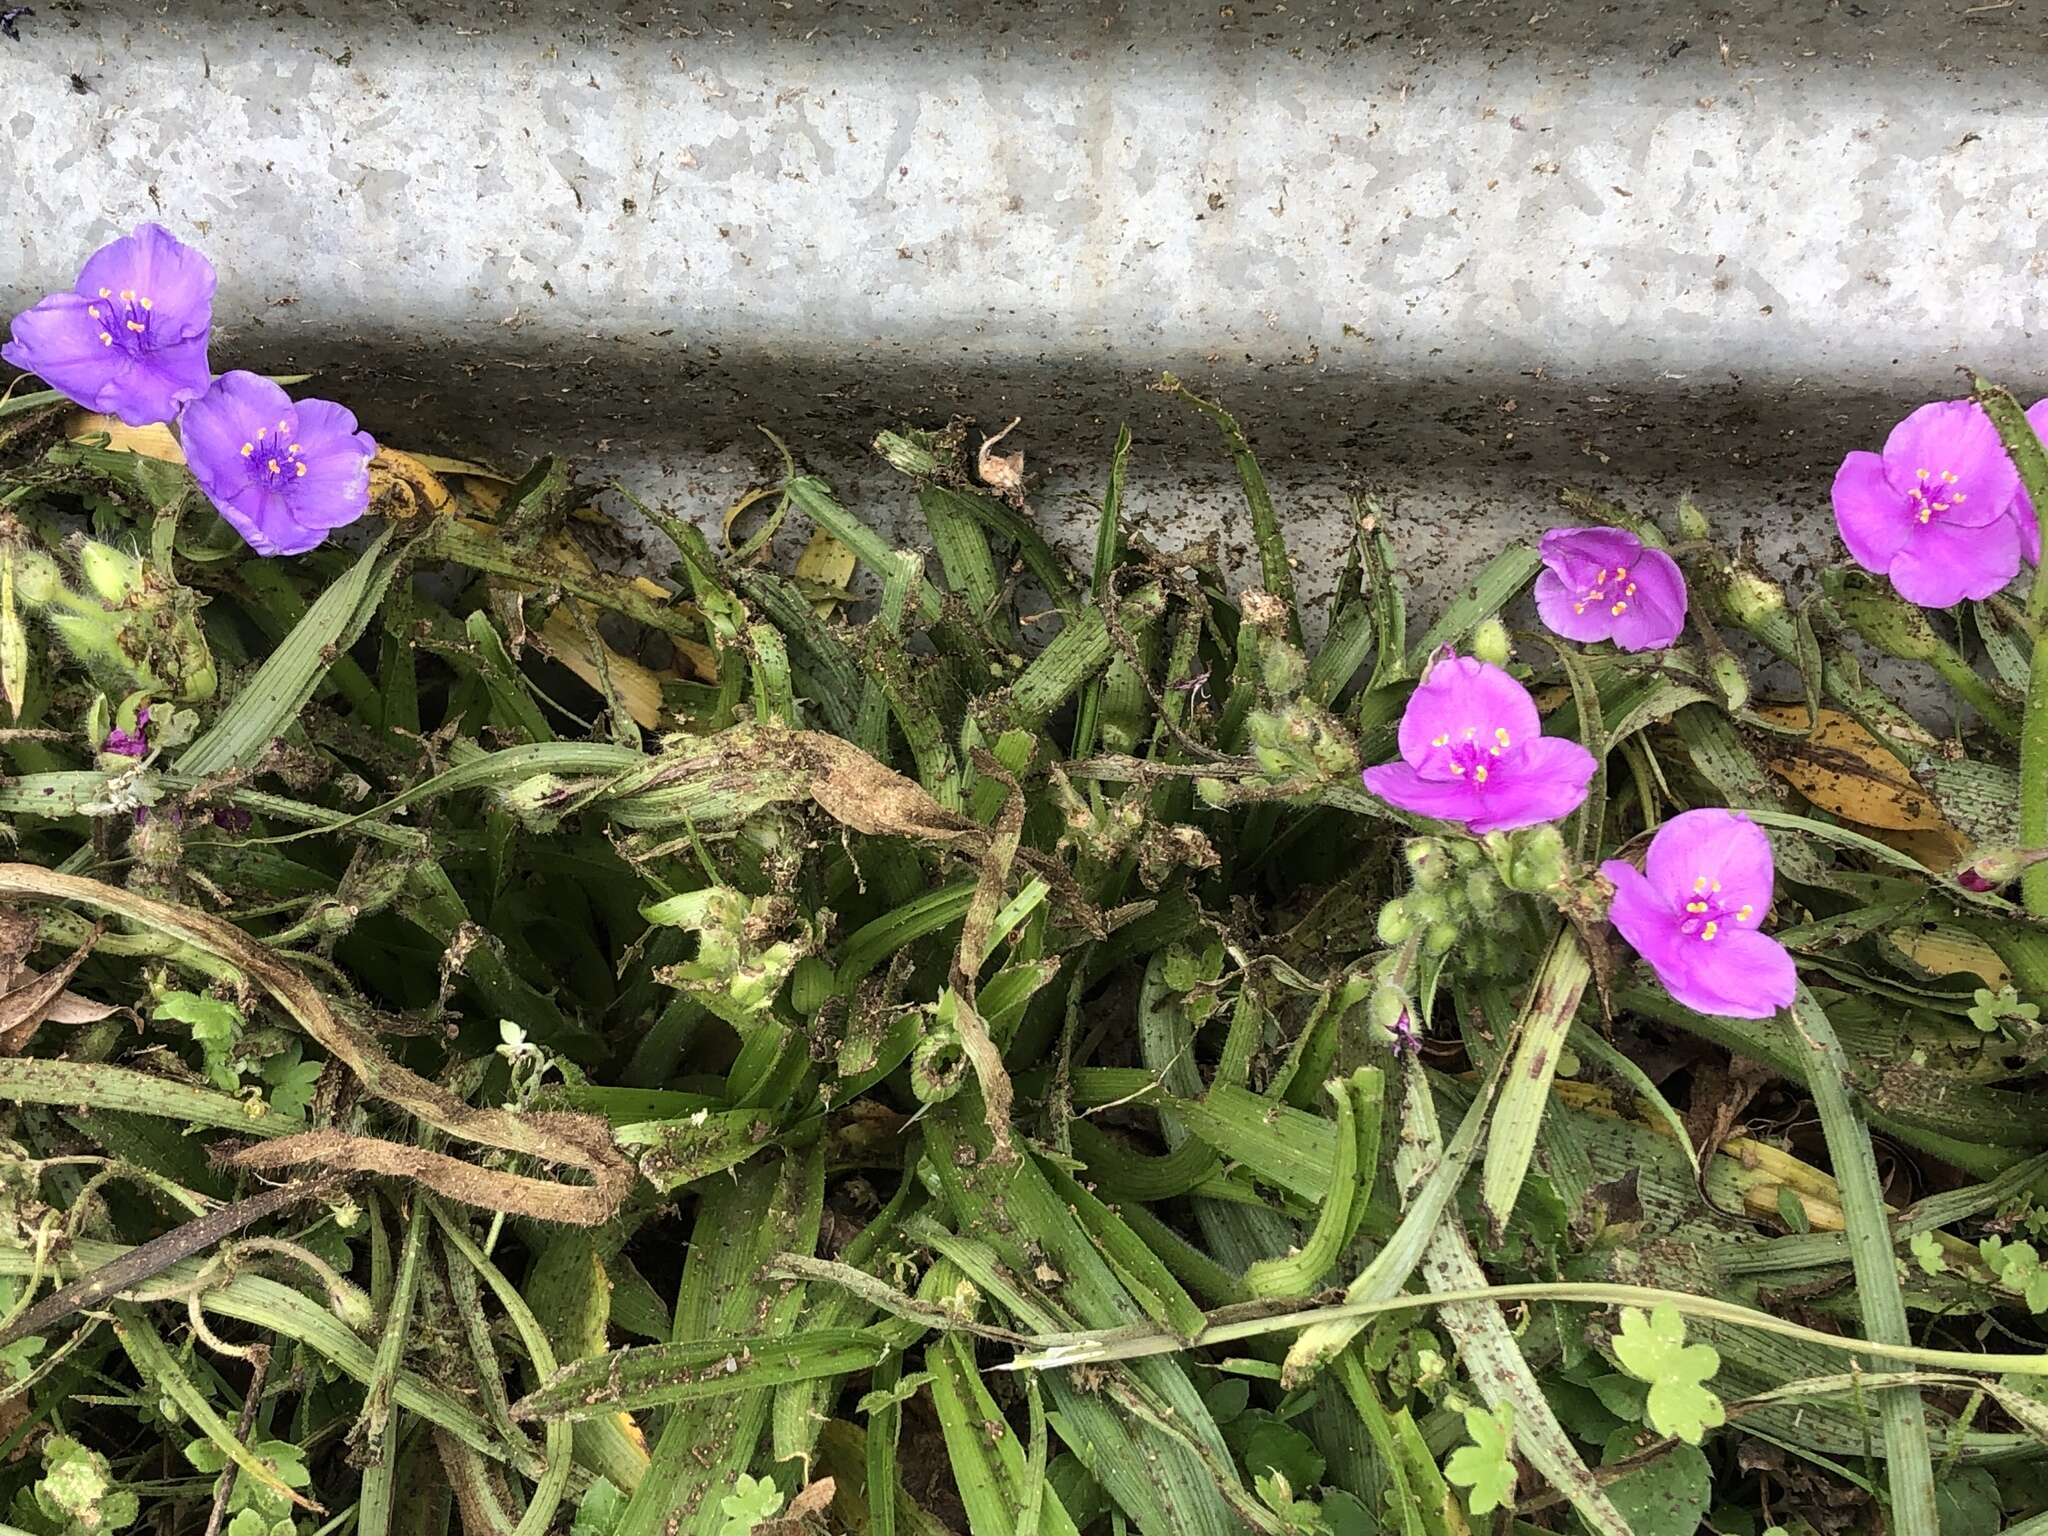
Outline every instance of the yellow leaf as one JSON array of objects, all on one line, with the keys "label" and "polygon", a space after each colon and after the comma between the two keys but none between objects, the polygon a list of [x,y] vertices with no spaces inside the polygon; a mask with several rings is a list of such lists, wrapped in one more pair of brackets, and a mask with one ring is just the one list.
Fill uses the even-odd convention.
[{"label": "yellow leaf", "polygon": [[1931,975],[1974,974],[1996,991],[2011,982],[2011,973],[1995,952],[1979,940],[1953,930],[1912,928],[1893,930],[1889,937],[1894,946]]},{"label": "yellow leaf", "polygon": [[182,449],[167,425],[159,424],[132,428],[115,417],[79,410],[66,421],[65,436],[73,440],[102,436],[107,438],[109,448],[178,464],[186,463]]},{"label": "yellow leaf", "polygon": [[[633,659],[624,656],[599,641],[595,649],[569,604],[557,605],[535,638],[542,648],[594,690],[604,693],[602,677],[608,674],[613,691],[638,725],[651,728],[659,725],[661,717],[661,683],[659,675]],[[596,656],[602,652],[603,674]]]},{"label": "yellow leaf", "polygon": [[[847,546],[823,529],[818,529],[813,534],[796,561],[794,569],[797,577],[824,587],[844,590],[856,570],[857,558]],[[813,606],[821,617],[829,617],[842,598],[822,596],[815,599]]]},{"label": "yellow leaf", "polygon": [[721,535],[728,551],[734,551],[736,547],[732,535],[735,523],[746,510],[762,500],[778,494],[778,487],[754,487],[745,492],[723,512],[721,519]]},{"label": "yellow leaf", "polygon": [[[1859,825],[1899,832],[1955,832],[1934,802],[1910,780],[1904,767],[1865,728],[1843,713],[1823,709],[1817,732],[1808,740],[1772,737],[1764,748],[1766,766],[1817,807]],[[1804,729],[1808,719],[1804,706],[1763,706],[1757,713],[1777,723]]]}]

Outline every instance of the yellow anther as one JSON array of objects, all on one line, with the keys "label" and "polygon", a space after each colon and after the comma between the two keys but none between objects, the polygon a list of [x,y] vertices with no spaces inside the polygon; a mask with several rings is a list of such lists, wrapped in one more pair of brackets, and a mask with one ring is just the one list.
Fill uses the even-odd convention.
[{"label": "yellow anther", "polygon": [[1957,481],[1958,477],[1954,472],[1948,471],[1943,471],[1940,476],[1943,482],[1949,484],[1953,484]]},{"label": "yellow anther", "polygon": [[1709,910],[1709,905],[1702,900],[1686,903],[1685,910],[1692,913],[1703,913]]},{"label": "yellow anther", "polygon": [[132,332],[140,333],[146,330],[145,324],[133,320],[125,321],[126,327]]},{"label": "yellow anther", "polygon": [[1744,903],[1735,914],[1737,920],[1743,922],[1749,921],[1754,911],[1753,904]]},{"label": "yellow anther", "polygon": [[274,475],[280,471],[280,466],[278,461],[274,458],[268,460],[266,465],[268,472]]},{"label": "yellow anther", "polygon": [[252,456],[254,449],[254,444],[246,441],[241,447],[240,451],[243,457],[248,457]]},{"label": "yellow anther", "polygon": [[139,304],[142,309],[146,311],[153,310],[153,299],[146,297],[139,299]]},{"label": "yellow anther", "polygon": [[1627,576],[1627,568],[1624,566],[1616,566],[1614,573],[1614,579],[1618,581],[1626,580]]},{"label": "yellow anther", "polygon": [[119,297],[125,302],[133,301],[136,295],[134,290],[122,290]]},{"label": "yellow anther", "polygon": [[301,445],[295,442],[288,445],[287,452],[290,455],[296,455],[302,451]]},{"label": "yellow anther", "polygon": [[1587,605],[1585,601],[1581,600],[1574,603],[1573,607],[1576,614],[1584,614]]},{"label": "yellow anther", "polygon": [[101,318],[99,306],[95,305],[89,305],[88,310],[89,316],[96,320]]},{"label": "yellow anther", "polygon": [[1488,775],[1488,768],[1483,764],[1476,766],[1474,773],[1475,781],[1482,784],[1487,781]]},{"label": "yellow anther", "polygon": [[1611,606],[1610,610],[1610,614],[1617,617],[1622,615],[1626,611],[1627,605],[1625,601],[1618,601]]},{"label": "yellow anther", "polygon": [[268,428],[264,427],[260,427],[255,435],[258,442],[262,442],[267,437]]},{"label": "yellow anther", "polygon": [[1710,890],[1715,893],[1719,893],[1722,889],[1722,884],[1717,880],[1713,880],[1710,885]]},{"label": "yellow anther", "polygon": [[296,475],[302,477],[307,473],[308,467],[304,462],[299,462],[295,464],[295,471]]},{"label": "yellow anther", "polygon": [[1931,520],[1932,510],[1926,507],[1922,507],[1917,515],[1917,521],[1922,524],[1926,524]]},{"label": "yellow anther", "polygon": [[99,334],[99,338],[103,346],[112,346],[113,338],[109,332],[103,331]]},{"label": "yellow anther", "polygon": [[104,299],[111,297],[111,289],[104,287],[98,289],[98,297]]},{"label": "yellow anther", "polygon": [[1435,747],[1442,747],[1448,745],[1450,738],[1449,733],[1445,733],[1439,735],[1432,739],[1431,745]]},{"label": "yellow anther", "polygon": [[1637,584],[1630,582],[1626,587],[1624,597],[1633,597],[1637,590]]},{"label": "yellow anther", "polygon": [[1693,889],[1696,894],[1702,892],[1707,888],[1708,882],[1708,877],[1701,875],[1695,881]]},{"label": "yellow anther", "polygon": [[1493,733],[1497,741],[1503,747],[1511,745],[1511,735],[1505,727],[1497,727]]},{"label": "yellow anther", "polygon": [[1711,920],[1704,924],[1701,930],[1702,940],[1711,941],[1717,936],[1718,926],[1716,921]]},{"label": "yellow anther", "polygon": [[290,425],[288,419],[281,419],[278,424],[278,430],[281,436],[289,433]]},{"label": "yellow anther", "polygon": [[1463,776],[1466,770],[1463,764],[1451,764],[1451,770],[1454,776]]},{"label": "yellow anther", "polygon": [[1919,479],[1924,480],[1930,478],[1930,471],[1924,468],[1920,468],[1916,470],[1916,475]]}]

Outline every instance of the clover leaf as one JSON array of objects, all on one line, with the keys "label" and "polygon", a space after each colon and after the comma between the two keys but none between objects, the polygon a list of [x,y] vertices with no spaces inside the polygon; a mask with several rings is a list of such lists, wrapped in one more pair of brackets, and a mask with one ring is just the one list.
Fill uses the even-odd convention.
[{"label": "clover leaf", "polygon": [[1706,1431],[1726,1422],[1722,1401],[1703,1384],[1717,1373],[1720,1362],[1716,1350],[1705,1344],[1687,1345],[1685,1323],[1676,1308],[1667,1302],[1647,1315],[1639,1308],[1623,1308],[1621,1330],[1613,1339],[1616,1359],[1628,1374],[1649,1384],[1647,1404],[1651,1425],[1658,1431],[1697,1445]]},{"label": "clover leaf", "polygon": [[1454,1451],[1444,1466],[1446,1480],[1467,1490],[1467,1504],[1475,1517],[1511,1505],[1517,1473],[1509,1454],[1514,1412],[1511,1404],[1504,1403],[1492,1413],[1477,1407],[1468,1407],[1463,1414],[1471,1443]]}]

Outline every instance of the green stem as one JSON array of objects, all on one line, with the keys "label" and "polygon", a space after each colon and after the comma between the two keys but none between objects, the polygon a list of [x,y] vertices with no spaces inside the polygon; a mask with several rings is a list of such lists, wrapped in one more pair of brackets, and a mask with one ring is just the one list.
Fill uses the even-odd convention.
[{"label": "green stem", "polygon": [[1908,1345],[1880,1345],[1807,1327],[1737,1303],[1669,1289],[1591,1282],[1532,1282],[1436,1292],[1409,1293],[1243,1319],[1225,1315],[1190,1341],[1147,1327],[1043,1336],[1044,1348],[996,1367],[1009,1370],[1063,1368],[1169,1354],[1328,1323],[1363,1322],[1382,1315],[1428,1310],[1449,1304],[1551,1301],[1609,1307],[1670,1305],[1683,1314],[1769,1333],[1832,1351],[1943,1370],[2048,1377],[2048,1354],[1997,1354],[1948,1351]]},{"label": "green stem", "polygon": [[[1807,1081],[1818,1111],[1840,1197],[1865,1331],[1878,1345],[1905,1345],[1910,1339],[1889,1222],[1871,1140],[1847,1088],[1847,1058],[1825,1012],[1801,983],[1792,1010],[1792,1022],[1811,1062]],[[1893,1519],[1900,1536],[1936,1536],[1938,1529],[1930,1446],[1920,1394],[1914,1389],[1885,1395],[1881,1408]]]}]

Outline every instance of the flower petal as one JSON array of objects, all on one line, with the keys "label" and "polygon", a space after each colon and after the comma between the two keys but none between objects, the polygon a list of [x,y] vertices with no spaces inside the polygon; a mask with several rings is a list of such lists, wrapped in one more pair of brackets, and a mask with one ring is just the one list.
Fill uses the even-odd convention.
[{"label": "flower petal", "polygon": [[1486,811],[1478,789],[1465,779],[1425,779],[1407,764],[1397,762],[1368,767],[1363,774],[1364,785],[1373,794],[1402,810],[1426,818],[1465,824]]},{"label": "flower petal", "polygon": [[1584,803],[1597,762],[1586,748],[1566,738],[1532,737],[1503,755],[1489,774],[1488,782],[1480,789],[1482,812],[1467,823],[1475,834],[1518,829],[1564,818]]},{"label": "flower petal", "polygon": [[1831,497],[1838,531],[1853,558],[1866,569],[1883,575],[1892,557],[1906,545],[1919,523],[1903,494],[1893,488],[1886,473],[1884,460],[1877,454],[1858,450],[1846,456],[1832,484]]},{"label": "flower petal", "polygon": [[1714,894],[1724,908],[1733,911],[1746,904],[1753,908],[1752,923],[1760,924],[1768,913],[1773,896],[1774,864],[1770,840],[1760,827],[1740,813],[1718,808],[1690,810],[1663,823],[1653,838],[1645,860],[1645,874],[1661,898],[1675,911],[1698,894]]},{"label": "flower petal", "polygon": [[1636,590],[1626,597],[1627,607],[1624,613],[1613,621],[1613,637],[1620,650],[1634,652],[1662,649],[1674,643],[1683,632],[1687,609],[1687,594],[1684,578],[1674,560],[1662,550],[1645,548],[1629,568],[1629,582]]},{"label": "flower petal", "polygon": [[1633,569],[1643,549],[1640,540],[1627,530],[1609,526],[1553,528],[1545,533],[1540,543],[1540,554],[1546,566],[1556,571],[1570,583],[1582,574],[1593,576],[1600,570]]},{"label": "flower petal", "polygon": [[1496,741],[1496,732],[1506,731],[1510,745],[1540,735],[1538,712],[1526,689],[1503,669],[1471,657],[1447,656],[1436,662],[1408,700],[1399,729],[1399,749],[1404,760],[1416,768],[1445,753],[1437,744],[1438,739]]},{"label": "flower petal", "polygon": [[1627,861],[1611,860],[1600,865],[1600,873],[1616,888],[1609,912],[1609,919],[1632,948],[1654,964],[1682,937],[1678,931],[1679,916],[1674,906],[1668,903],[1641,871]]},{"label": "flower petal", "polygon": [[[2017,474],[1989,415],[1972,400],[1937,401],[1920,407],[1899,423],[1888,437],[1882,456],[1894,487],[1902,493],[1925,479],[1947,486],[1955,506],[1945,517],[1962,526],[1983,526],[2008,510],[2019,488]],[[1954,475],[1954,481],[1943,481],[1943,475]]]},{"label": "flower petal", "polygon": [[1892,559],[1888,573],[1901,597],[1924,608],[1946,608],[1964,599],[1981,599],[2002,590],[2018,572],[2021,554],[2021,536],[2018,522],[2008,515],[1985,527],[1954,527],[1938,518],[1925,527]]},{"label": "flower petal", "polygon": [[1563,638],[1590,644],[1610,637],[1616,622],[1605,605],[1583,602],[1575,589],[1552,568],[1539,574],[1534,585],[1534,596],[1540,617],[1547,628]]},{"label": "flower petal", "polygon": [[1701,1014],[1742,1018],[1768,1018],[1793,1001],[1796,994],[1796,967],[1790,955],[1778,941],[1754,931],[1724,929],[1714,941],[1686,938],[1660,962],[1651,958],[1651,967],[1673,999]]},{"label": "flower petal", "polygon": [[212,302],[218,278],[208,259],[155,223],[144,223],[128,236],[104,246],[88,259],[78,278],[77,293],[90,297],[103,288],[116,295],[127,290],[150,298],[152,327],[166,340],[183,340],[203,336],[210,327]]}]

